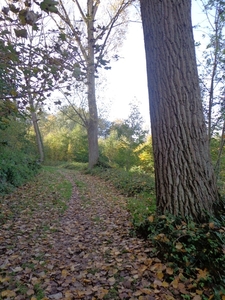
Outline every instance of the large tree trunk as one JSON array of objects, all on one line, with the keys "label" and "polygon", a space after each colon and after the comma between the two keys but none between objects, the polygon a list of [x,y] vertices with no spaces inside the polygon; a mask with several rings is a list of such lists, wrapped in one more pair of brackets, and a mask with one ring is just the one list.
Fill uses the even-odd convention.
[{"label": "large tree trunk", "polygon": [[202,107],[196,61],[191,18],[191,0],[141,0],[141,9],[146,53],[151,122],[155,168],[157,206],[159,213],[169,212],[175,215],[189,216],[196,220],[204,220],[206,212],[215,213],[215,204],[219,203],[219,199],[209,152],[207,133]]},{"label": "large tree trunk", "polygon": [[87,129],[88,134],[89,156],[89,168],[93,168],[93,166],[97,164],[99,156],[98,141],[98,114],[96,101],[95,80],[95,63],[94,48],[95,44],[94,33],[94,21],[93,4],[92,0],[88,2],[88,19],[87,24],[88,46],[88,51],[87,72],[87,76],[88,98],[89,116],[88,125],[88,131]]}]

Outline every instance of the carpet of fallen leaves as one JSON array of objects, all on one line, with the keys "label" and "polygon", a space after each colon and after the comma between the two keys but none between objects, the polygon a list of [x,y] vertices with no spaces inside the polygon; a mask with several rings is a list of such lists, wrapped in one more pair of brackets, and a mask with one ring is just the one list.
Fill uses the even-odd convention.
[{"label": "carpet of fallen leaves", "polygon": [[[126,209],[126,199],[110,186],[101,180],[92,176],[73,171],[63,170],[58,170],[54,172],[41,172],[34,181],[18,189],[13,194],[0,198],[0,299],[14,299],[18,300],[27,299],[35,300],[60,299],[135,299],[142,300],[165,299],[169,300],[178,299],[183,299],[182,294],[188,299],[200,300],[202,292],[195,289],[192,281],[185,278],[182,273],[175,275],[173,269],[152,255],[152,249],[150,243],[131,236],[130,231],[132,226],[129,214]],[[59,191],[63,186],[63,182],[70,182],[72,186],[72,198],[66,202],[61,196]],[[173,279],[168,282],[169,277]]]}]

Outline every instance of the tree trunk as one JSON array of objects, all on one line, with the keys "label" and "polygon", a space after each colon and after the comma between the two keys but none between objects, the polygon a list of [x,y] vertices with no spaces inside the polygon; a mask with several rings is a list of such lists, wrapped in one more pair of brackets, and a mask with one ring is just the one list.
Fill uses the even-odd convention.
[{"label": "tree trunk", "polygon": [[156,190],[158,213],[170,212],[174,215],[188,216],[200,221],[204,219],[207,213],[214,214],[219,200],[213,169],[210,157],[207,133],[201,100],[191,19],[191,0],[141,0],[141,9],[146,53],[151,122],[155,168]]},{"label": "tree trunk", "polygon": [[89,157],[89,168],[93,168],[93,166],[97,164],[99,156],[98,141],[98,114],[96,101],[95,82],[95,63],[94,48],[95,44],[94,33],[94,21],[93,4],[93,0],[89,1],[88,10],[87,26],[88,42],[88,50],[87,73],[87,77],[88,97],[89,117],[87,133],[88,132]]},{"label": "tree trunk", "polygon": [[44,153],[42,139],[39,127],[38,125],[37,114],[36,114],[33,102],[34,101],[30,98],[33,96],[29,96],[29,101],[31,112],[31,116],[34,130],[35,134],[36,142],[38,150],[39,158],[40,162],[42,163],[44,160]]}]

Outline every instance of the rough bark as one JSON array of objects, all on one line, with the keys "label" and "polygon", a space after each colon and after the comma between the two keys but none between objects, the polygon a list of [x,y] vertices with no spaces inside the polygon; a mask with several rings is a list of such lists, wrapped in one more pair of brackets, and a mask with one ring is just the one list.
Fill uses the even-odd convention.
[{"label": "rough bark", "polygon": [[94,16],[92,12],[93,7],[93,3],[90,3],[90,9],[88,6],[88,13],[89,17],[87,23],[88,47],[87,70],[87,77],[88,99],[89,114],[88,127],[87,129],[88,133],[89,157],[89,168],[93,168],[93,166],[97,164],[99,156],[98,141],[98,114],[96,101],[95,80],[95,59],[94,48],[95,44],[94,33]]},{"label": "rough bark", "polygon": [[196,220],[204,219],[206,212],[213,214],[215,209],[215,204],[219,203],[219,198],[210,157],[207,133],[201,100],[196,61],[191,18],[191,0],[141,0],[141,10],[145,44],[147,66],[151,124],[155,165],[156,190],[157,198],[157,208],[160,213],[170,212],[174,215],[190,216]]}]

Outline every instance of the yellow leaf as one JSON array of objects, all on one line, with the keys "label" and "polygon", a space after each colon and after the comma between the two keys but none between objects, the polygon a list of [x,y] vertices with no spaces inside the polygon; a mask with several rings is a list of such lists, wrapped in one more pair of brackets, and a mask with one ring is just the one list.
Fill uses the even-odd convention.
[{"label": "yellow leaf", "polygon": [[173,270],[173,269],[168,267],[167,269],[166,267],[166,273],[170,275],[172,275],[174,271]]},{"label": "yellow leaf", "polygon": [[63,269],[61,273],[62,275],[62,277],[67,277],[69,273],[68,270],[64,269]]},{"label": "yellow leaf", "polygon": [[9,290],[4,290],[6,291],[2,291],[1,294],[2,297],[15,297],[16,295],[17,294],[13,291]]},{"label": "yellow leaf", "polygon": [[158,279],[161,279],[159,280],[163,279],[164,275],[162,272],[158,272],[156,275]]},{"label": "yellow leaf", "polygon": [[225,300],[225,295],[222,295],[222,300]]},{"label": "yellow leaf", "polygon": [[145,270],[146,272],[147,266],[145,265],[141,265],[138,269],[139,273],[144,273]]},{"label": "yellow leaf", "polygon": [[152,291],[146,288],[144,288],[140,290],[145,294],[148,295],[152,294]]},{"label": "yellow leaf", "polygon": [[154,215],[150,215],[148,218],[148,221],[152,223],[154,220]]},{"label": "yellow leaf", "polygon": [[208,273],[207,269],[202,270],[200,269],[198,270],[199,274],[198,272],[197,277],[198,280],[205,279],[207,278],[209,273]]},{"label": "yellow leaf", "polygon": [[162,287],[166,288],[169,287],[169,283],[165,281],[162,282]]},{"label": "yellow leaf", "polygon": [[171,284],[173,287],[173,288],[177,289],[178,288],[179,278],[180,277],[176,277],[171,283]]},{"label": "yellow leaf", "polygon": [[0,276],[0,282],[2,283],[6,282],[10,280],[10,277],[4,277]]},{"label": "yellow leaf", "polygon": [[214,222],[210,222],[209,224],[209,228],[213,229],[214,227],[215,229],[215,225]]},{"label": "yellow leaf", "polygon": [[98,299],[103,299],[105,296],[106,295],[108,294],[108,290],[106,289],[101,289],[98,293]]},{"label": "yellow leaf", "polygon": [[65,294],[65,299],[70,300],[74,299],[73,298],[73,293],[72,295],[71,291],[66,291]]},{"label": "yellow leaf", "polygon": [[175,244],[177,245],[174,247],[178,250],[181,250],[183,248],[183,244],[179,242]]}]

